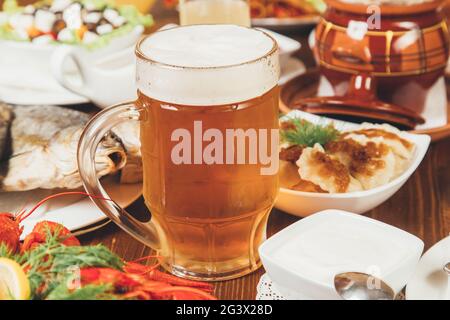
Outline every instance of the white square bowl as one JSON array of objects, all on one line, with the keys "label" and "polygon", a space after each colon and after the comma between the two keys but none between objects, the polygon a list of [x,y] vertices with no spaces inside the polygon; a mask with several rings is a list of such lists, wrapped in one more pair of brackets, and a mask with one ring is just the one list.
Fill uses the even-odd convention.
[{"label": "white square bowl", "polygon": [[[398,177],[386,184],[372,189],[361,191],[346,193],[316,193],[299,191],[281,187],[275,205],[275,207],[283,211],[297,216],[304,217],[323,210],[332,209],[338,209],[352,212],[360,214],[368,211],[376,207],[387,200],[401,188],[418,167],[423,159],[428,149],[431,140],[430,136],[426,135],[413,134],[406,132],[402,132],[401,136],[406,139],[413,142],[416,146],[415,152],[408,168]],[[286,115],[285,118],[301,118],[316,124],[321,124],[326,125],[333,123],[337,130],[350,130],[358,127],[358,124],[326,118],[297,110],[294,110]]]},{"label": "white square bowl", "polygon": [[[349,271],[369,273],[385,281],[397,293],[405,286],[408,280],[412,275],[422,253],[424,245],[422,240],[407,232],[382,222],[370,218],[339,210],[326,210],[298,221],[279,232],[267,240],[260,246],[259,251],[262,262],[268,274],[280,292],[286,299],[340,299],[334,289],[333,279],[336,274]],[[332,244],[325,241],[323,236],[325,232],[333,234],[328,239],[334,239]]]}]

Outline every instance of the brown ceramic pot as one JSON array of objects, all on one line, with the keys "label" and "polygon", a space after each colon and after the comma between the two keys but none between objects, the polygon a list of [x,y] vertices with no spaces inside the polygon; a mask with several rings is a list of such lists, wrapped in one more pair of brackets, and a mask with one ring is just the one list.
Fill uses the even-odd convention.
[{"label": "brown ceramic pot", "polygon": [[[448,30],[444,19],[440,12],[441,1],[430,1],[412,5],[382,5],[378,7],[360,4],[351,4],[336,0],[326,0],[328,8],[316,29],[316,42],[314,51],[324,78],[332,88],[332,95],[339,97],[352,96],[364,101],[365,105],[375,108],[380,106],[379,99],[385,104],[392,104],[394,109],[398,106],[410,109],[410,121],[420,122],[419,117],[414,118],[413,113],[426,118],[427,122],[439,122],[439,119],[428,119],[432,117],[446,117],[445,84],[443,78],[449,52]],[[439,93],[441,88],[443,99],[430,99],[429,95],[431,91]],[[363,84],[357,77],[363,78]]]}]

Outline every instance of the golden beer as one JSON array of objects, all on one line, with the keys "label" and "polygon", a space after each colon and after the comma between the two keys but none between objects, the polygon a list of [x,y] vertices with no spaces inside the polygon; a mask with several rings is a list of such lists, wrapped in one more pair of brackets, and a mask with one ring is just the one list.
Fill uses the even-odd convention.
[{"label": "golden beer", "polygon": [[93,199],[110,218],[135,237],[158,250],[161,263],[168,271],[183,277],[207,280],[220,280],[234,278],[256,270],[260,265],[258,247],[265,238],[267,220],[278,190],[278,89],[279,65],[276,41],[262,31],[234,25],[191,25],[157,32],[141,40],[136,48],[137,62],[136,74],[138,93],[138,101],[117,105],[102,112],[87,127],[80,143],[79,161],[81,174],[87,190],[92,193],[107,196],[100,187],[92,166],[92,147],[110,127],[126,118],[137,118],[140,122],[140,135],[143,169],[143,196],[152,216],[150,222],[139,222],[110,202]]},{"label": "golden beer", "polygon": [[[226,128],[277,128],[278,100],[278,88],[275,87],[264,95],[246,102],[223,106],[178,106],[166,109],[167,103],[154,100],[140,93],[139,103],[146,111],[146,119],[141,122],[141,146],[144,169],[144,196],[146,203],[159,227],[160,237],[164,239],[160,255],[172,258],[165,263],[177,268],[179,273],[193,272],[207,278],[209,273],[218,273],[224,276],[240,271],[245,272],[257,268],[259,263],[257,250],[259,245],[265,238],[265,230],[268,215],[274,203],[278,188],[277,175],[260,175],[261,164],[195,164],[177,165],[172,162],[171,151],[177,143],[171,141],[171,133],[178,128],[186,128],[194,137],[193,122],[201,119],[204,130],[215,128],[225,133]],[[209,143],[203,142],[203,148]]]}]

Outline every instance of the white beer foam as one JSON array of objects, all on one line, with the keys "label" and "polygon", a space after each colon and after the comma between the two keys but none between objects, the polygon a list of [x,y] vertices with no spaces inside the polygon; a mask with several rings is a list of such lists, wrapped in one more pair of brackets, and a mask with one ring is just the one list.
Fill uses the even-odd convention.
[{"label": "white beer foam", "polygon": [[261,31],[233,25],[195,25],[175,28],[154,33],[142,41],[138,49],[147,59],[137,58],[137,86],[140,91],[151,98],[170,103],[188,105],[220,105],[241,102],[260,96],[277,85],[279,77],[279,70],[278,51],[273,49],[275,42],[266,34]]}]

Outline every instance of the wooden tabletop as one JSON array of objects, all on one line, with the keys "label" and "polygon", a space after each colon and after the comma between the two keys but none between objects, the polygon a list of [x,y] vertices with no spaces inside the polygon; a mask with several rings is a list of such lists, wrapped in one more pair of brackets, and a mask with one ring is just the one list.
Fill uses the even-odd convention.
[{"label": "wooden tabletop", "polygon": [[[366,213],[367,216],[377,219],[405,230],[421,238],[425,243],[425,250],[450,233],[450,138],[432,145],[427,155],[418,169],[404,186],[389,200],[370,212]],[[131,260],[152,254],[152,250],[134,239],[111,223],[105,227],[80,237],[83,244],[90,244],[103,243],[124,259]],[[220,299],[254,299],[256,294],[256,287],[260,277],[265,271],[261,268],[255,272],[238,279],[215,283],[215,295]],[[268,224],[268,232],[269,236],[299,219],[275,209],[271,212]],[[303,31],[288,35],[301,41],[304,47],[296,54],[310,68],[314,63],[306,44],[307,31]],[[129,212],[140,214],[147,212],[142,197],[128,208]]]}]

